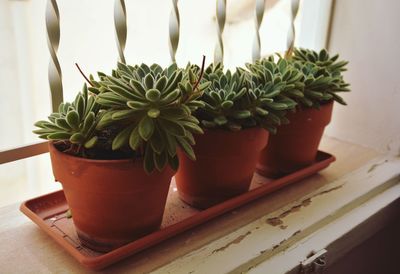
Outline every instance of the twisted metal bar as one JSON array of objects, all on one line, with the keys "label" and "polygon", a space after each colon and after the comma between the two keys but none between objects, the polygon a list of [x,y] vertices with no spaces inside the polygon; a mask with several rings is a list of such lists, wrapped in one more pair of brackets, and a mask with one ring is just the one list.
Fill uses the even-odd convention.
[{"label": "twisted metal bar", "polygon": [[217,42],[214,53],[214,63],[218,63],[219,62],[223,63],[224,52],[224,48],[222,35],[224,30],[226,19],[226,0],[217,0],[216,6],[217,30]]},{"label": "twisted metal bar", "polygon": [[63,96],[62,75],[60,66],[57,55],[60,37],[60,31],[59,12],[56,0],[48,0],[47,3],[45,19],[46,23],[47,37],[47,41],[50,54],[51,58],[49,64],[48,70],[48,74],[51,96],[52,110],[57,111],[59,105],[63,100]]},{"label": "twisted metal bar", "polygon": [[117,46],[119,54],[119,58],[120,62],[125,63],[126,63],[124,52],[127,36],[127,22],[126,11],[125,0],[115,0],[114,11],[114,21],[116,37]]},{"label": "twisted metal bar", "polygon": [[175,57],[179,42],[180,26],[180,17],[178,7],[178,0],[172,0],[172,7],[169,20],[169,47],[172,64],[176,62],[176,58]]},{"label": "twisted metal bar", "polygon": [[299,0],[291,0],[291,15],[290,13],[291,19],[291,26],[290,26],[287,38],[287,48],[288,48],[285,55],[285,58],[290,58],[292,54],[294,49],[295,35],[295,20],[298,12],[299,6]]},{"label": "twisted metal bar", "polygon": [[266,0],[256,0],[255,13],[256,17],[255,18],[255,28],[256,30],[254,42],[253,44],[252,57],[253,62],[259,59],[260,59],[261,53],[260,29],[264,15],[265,6]]}]

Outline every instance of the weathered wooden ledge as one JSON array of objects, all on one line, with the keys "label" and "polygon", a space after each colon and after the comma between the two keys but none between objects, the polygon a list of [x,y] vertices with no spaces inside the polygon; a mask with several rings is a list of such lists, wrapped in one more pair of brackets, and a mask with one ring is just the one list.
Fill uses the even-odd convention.
[{"label": "weathered wooden ledge", "polygon": [[[330,138],[324,138],[322,149],[335,155],[338,159],[329,168],[297,184],[292,185],[220,217],[203,225],[127,259],[105,270],[104,273],[145,273],[150,272],[161,273],[264,273],[268,269],[278,273],[298,270],[298,266],[313,250],[326,248],[335,250],[335,241],[348,234],[360,225],[375,218],[380,221],[375,221],[360,233],[356,233],[352,238],[351,244],[359,242],[379,230],[394,216],[389,209],[398,204],[400,193],[400,158],[381,154],[373,150]],[[0,250],[0,264],[4,273],[20,273],[28,270],[37,273],[50,273],[66,271],[76,273],[88,273],[88,270],[84,268],[64,251],[33,223],[20,213],[17,204],[0,209],[0,242],[5,243]],[[331,255],[328,249],[330,261],[340,256],[340,252]],[[351,247],[350,243],[346,248],[340,246],[342,253]]]}]

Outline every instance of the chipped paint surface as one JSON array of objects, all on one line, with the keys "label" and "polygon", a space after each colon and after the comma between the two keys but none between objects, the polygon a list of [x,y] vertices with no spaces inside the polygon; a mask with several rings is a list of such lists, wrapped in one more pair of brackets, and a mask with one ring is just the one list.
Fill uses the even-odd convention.
[{"label": "chipped paint surface", "polygon": [[310,205],[312,201],[312,198],[314,198],[318,196],[326,194],[332,191],[337,190],[343,187],[343,184],[333,187],[329,189],[319,192],[308,198],[301,201],[300,203],[293,206],[279,215],[275,217],[268,218],[265,222],[269,224],[272,226],[279,226],[280,229],[286,229],[289,225],[285,225],[282,219],[286,217],[290,214],[300,211],[302,207],[306,207]]},{"label": "chipped paint surface", "polygon": [[367,172],[369,173],[373,171],[379,166],[383,164],[388,162],[387,158],[386,160],[380,163],[375,164],[371,165],[371,166]]},{"label": "chipped paint surface", "polygon": [[222,251],[226,249],[230,246],[234,244],[238,244],[246,237],[252,233],[249,230],[247,233],[239,236],[232,241],[228,243],[220,248],[213,250],[212,254],[213,253],[214,253]]},{"label": "chipped paint surface", "polygon": [[[374,169],[368,173],[372,165],[382,163],[388,158],[383,157],[375,158],[358,170],[324,186],[317,183],[322,177],[314,177],[316,188],[311,192],[309,187],[305,195],[288,201],[285,208],[262,215],[248,224],[239,228],[231,233],[211,242],[205,246],[186,255],[160,269],[156,273],[167,273],[199,273],[245,273],[254,269],[255,273],[269,273],[255,271],[260,264],[292,251],[298,245],[300,246],[305,238],[310,237],[314,232],[327,226],[332,222],[356,206],[360,205],[367,199],[396,183],[394,179],[399,179],[400,159],[392,159],[381,165],[376,165]],[[272,195],[270,200],[264,202],[273,206],[274,202]],[[265,205],[264,210],[271,207]],[[303,186],[307,190],[307,183]],[[284,194],[276,198],[283,198]],[[323,174],[328,178],[332,176]],[[384,180],[388,182],[383,184]]]},{"label": "chipped paint surface", "polygon": [[273,218],[268,218],[266,221],[266,223],[271,224],[269,225],[275,226],[282,225],[283,223],[283,222],[280,218],[276,217],[271,217]]},{"label": "chipped paint surface", "polygon": [[342,184],[335,187],[331,188],[327,190],[322,191],[316,194],[311,197],[312,198],[322,195],[323,195],[332,191],[338,190],[339,189],[343,187],[343,185],[347,182],[343,183]]},{"label": "chipped paint surface", "polygon": [[300,233],[301,233],[301,230],[298,230],[294,232],[289,238],[281,240],[278,244],[273,245],[272,249],[268,249],[262,250],[261,249],[260,254],[264,254],[262,253],[273,251],[279,248],[280,247],[288,241],[290,240]]}]

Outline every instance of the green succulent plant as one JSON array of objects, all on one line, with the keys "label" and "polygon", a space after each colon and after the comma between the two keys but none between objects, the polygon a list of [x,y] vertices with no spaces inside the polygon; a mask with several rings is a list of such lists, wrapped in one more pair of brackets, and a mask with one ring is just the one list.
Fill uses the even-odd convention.
[{"label": "green succulent plant", "polygon": [[297,68],[291,65],[291,63],[280,57],[276,63],[273,56],[270,57],[258,60],[252,64],[246,64],[247,67],[252,77],[252,81],[259,85],[267,86],[272,84],[275,85],[279,85],[280,91],[278,94],[278,98],[291,109],[295,107],[298,101],[304,97],[303,93],[304,85],[302,78],[303,76],[301,71]]},{"label": "green succulent plant", "polygon": [[[195,144],[193,133],[204,133],[198,125],[199,121],[191,113],[204,105],[199,99],[202,95],[202,90],[207,86],[206,82],[200,85],[194,74],[179,68],[174,64],[164,69],[155,63],[150,67],[144,64],[131,66],[120,63],[110,76],[99,71],[99,80],[95,80],[92,75],[88,80],[92,86],[88,88],[85,86],[82,94],[78,94],[77,98],[72,104],[66,103],[61,104],[58,112],[49,116],[49,121],[39,121],[36,125],[41,129],[34,131],[42,138],[53,140],[62,140],[70,144],[77,144],[84,149],[93,149],[109,145],[107,153],[111,154],[123,151],[131,151],[131,157],[143,157],[144,169],[149,173],[156,169],[161,171],[168,163],[175,171],[178,167],[177,149],[181,148],[192,160],[196,159],[191,146]],[[78,155],[85,157],[85,151]]]},{"label": "green succulent plant", "polygon": [[312,63],[306,62],[307,63],[294,62],[293,65],[303,72],[303,81],[305,85],[303,90],[304,98],[301,98],[300,101],[303,106],[310,107],[319,108],[322,103],[332,100],[332,99],[336,101],[341,104],[346,105],[345,101],[336,93],[338,92],[349,91],[348,84],[343,81],[342,77],[333,77],[331,73],[325,68],[320,67]]},{"label": "green succulent plant", "polygon": [[302,104],[308,107],[314,107],[319,108],[320,104],[330,100],[334,100],[341,104],[346,105],[345,101],[336,93],[341,92],[346,92],[350,91],[349,87],[349,83],[346,83],[343,78],[342,72],[346,71],[347,61],[338,61],[339,55],[331,57],[325,49],[321,50],[319,53],[315,51],[306,49],[295,49],[291,62],[293,66],[294,66],[303,72],[304,92],[304,97],[301,101]]},{"label": "green succulent plant", "polygon": [[189,157],[194,160],[195,156],[191,146],[195,144],[193,133],[204,133],[198,125],[199,121],[191,114],[197,107],[203,105],[198,99],[202,94],[201,87],[194,89],[194,85],[184,70],[180,69],[174,64],[165,69],[158,65],[154,64],[150,67],[144,64],[133,67],[119,63],[117,69],[113,71],[112,75],[106,75],[100,74],[100,81],[92,81],[93,87],[89,89],[97,95],[97,101],[104,109],[96,129],[101,130],[111,125],[118,126],[118,132],[112,143],[112,149],[117,150],[127,145],[134,151],[141,151],[144,157],[144,166],[146,171],[150,172],[155,169],[162,170],[168,162],[174,169],[178,169],[178,158],[176,154],[178,147],[182,148]]},{"label": "green succulent plant", "polygon": [[[252,77],[248,72],[243,69],[238,68],[234,73],[228,70],[225,73],[221,64],[211,64],[205,71],[203,79],[204,82],[210,82],[210,84],[205,90],[201,99],[205,103],[204,107],[200,107],[194,114],[205,128],[223,128],[231,130],[238,130],[251,127],[261,126],[272,132],[276,132],[276,126],[287,121],[284,117],[286,109],[290,109],[294,102],[290,101],[285,98],[278,96],[284,85],[280,81],[264,83],[261,83]],[[191,69],[196,72],[200,69],[193,65]]]},{"label": "green succulent plant", "polygon": [[349,61],[339,60],[339,55],[337,54],[332,57],[329,54],[324,48],[319,53],[313,50],[300,48],[295,48],[292,58],[294,60],[303,63],[309,62],[315,64],[320,67],[325,68],[331,73],[335,76],[338,75],[347,70],[346,67]]},{"label": "green succulent plant", "polygon": [[347,62],[343,61],[339,62],[335,62],[339,56],[330,57],[326,51],[322,50],[319,54],[311,50],[295,49],[293,58],[285,59],[279,56],[278,60],[275,62],[273,56],[268,57],[251,64],[246,65],[256,81],[265,83],[275,78],[281,79],[285,84],[280,93],[281,98],[283,96],[295,102],[300,106],[319,108],[321,104],[333,99],[342,104],[346,103],[336,92],[350,91],[348,90],[349,83],[345,83],[341,74],[345,69]]},{"label": "green succulent plant", "polygon": [[32,131],[40,136],[40,138],[51,140],[63,140],[67,141],[72,145],[68,148],[76,154],[80,154],[83,148],[91,148],[97,143],[97,136],[94,135],[97,122],[98,122],[97,115],[100,109],[93,96],[88,93],[88,89],[85,83],[82,91],[76,97],[72,103],[62,103],[59,105],[58,112],[54,112],[48,117],[49,121],[39,121],[34,124],[40,129]]}]

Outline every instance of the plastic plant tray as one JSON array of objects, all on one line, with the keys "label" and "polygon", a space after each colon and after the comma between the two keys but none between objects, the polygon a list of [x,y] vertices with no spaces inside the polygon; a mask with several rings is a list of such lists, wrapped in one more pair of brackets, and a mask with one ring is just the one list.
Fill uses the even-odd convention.
[{"label": "plastic plant tray", "polygon": [[211,219],[288,185],[314,174],[328,166],[331,162],[335,161],[335,157],[330,154],[319,151],[315,163],[309,166],[285,176],[275,179],[271,179],[258,176],[254,177],[249,191],[233,198],[204,210],[198,210],[189,206],[180,200],[173,179],[168,196],[166,208],[161,228],[158,230],[123,246],[106,253],[99,253],[81,245],[74,228],[73,222],[71,218],[67,218],[66,214],[68,207],[64,194],[62,190],[28,200],[21,205],[20,210],[49,235],[64,249],[79,261],[83,265],[91,269],[99,270],[181,233],[206,222]]}]

